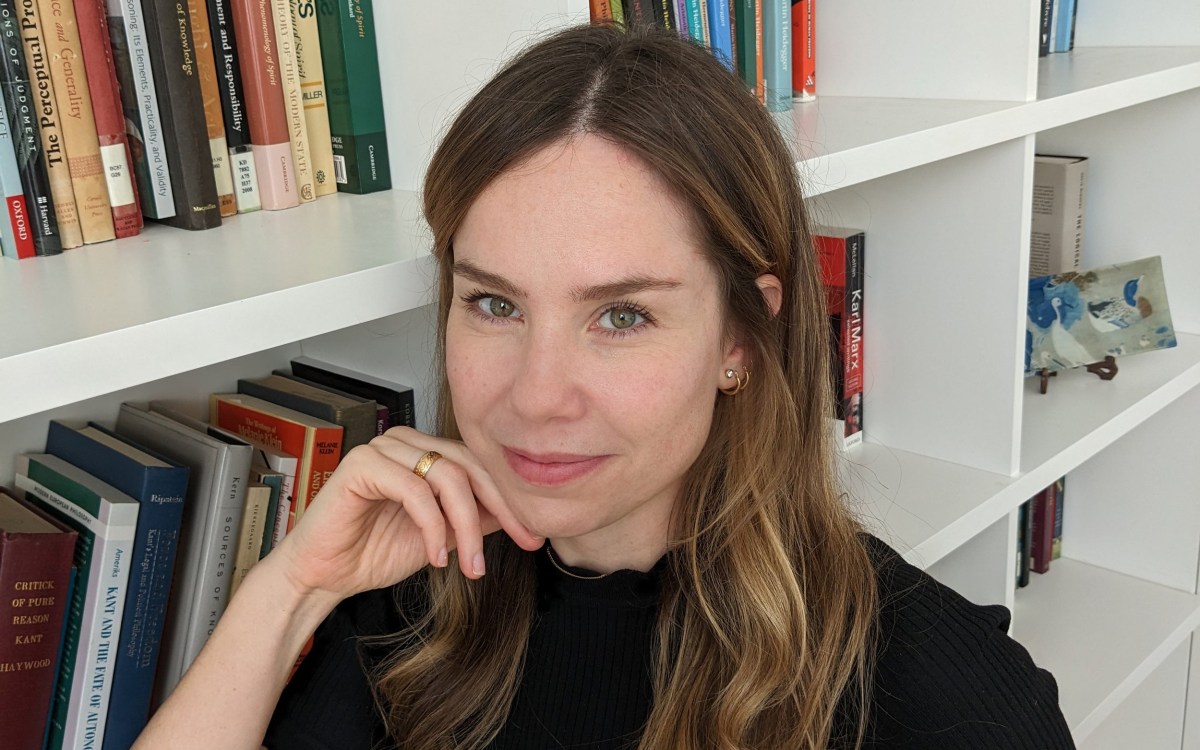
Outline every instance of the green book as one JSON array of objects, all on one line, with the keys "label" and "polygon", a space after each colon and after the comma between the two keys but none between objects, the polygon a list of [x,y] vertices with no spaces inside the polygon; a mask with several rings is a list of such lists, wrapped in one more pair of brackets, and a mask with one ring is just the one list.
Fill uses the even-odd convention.
[{"label": "green book", "polygon": [[332,0],[318,4],[318,25],[324,72],[337,187],[339,191],[361,194],[391,189],[391,179],[373,13],[371,0]]},{"label": "green book", "polygon": [[758,10],[757,5],[763,0],[735,0],[736,54],[736,64],[739,75],[748,88],[757,95],[759,83],[758,73],[759,33],[760,29],[756,21]]}]

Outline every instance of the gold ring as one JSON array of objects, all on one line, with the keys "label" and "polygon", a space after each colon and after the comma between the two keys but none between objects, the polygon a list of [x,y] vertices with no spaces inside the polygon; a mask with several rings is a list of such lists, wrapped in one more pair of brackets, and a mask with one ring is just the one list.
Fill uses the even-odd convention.
[{"label": "gold ring", "polygon": [[419,477],[424,479],[428,471],[436,461],[443,457],[440,453],[431,450],[422,455],[413,469],[413,473]]}]

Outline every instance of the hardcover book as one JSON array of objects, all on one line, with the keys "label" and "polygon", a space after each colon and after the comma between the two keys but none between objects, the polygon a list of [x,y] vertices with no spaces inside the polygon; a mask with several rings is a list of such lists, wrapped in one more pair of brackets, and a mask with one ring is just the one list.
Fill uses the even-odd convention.
[{"label": "hardcover book", "polygon": [[[114,239],[116,235],[95,122],[88,78],[84,71],[79,70],[79,61],[83,56],[82,42],[76,20],[75,0],[39,0],[51,75],[62,134],[63,147],[70,176],[83,243],[90,244]],[[82,5],[89,5],[93,0],[77,0]]]},{"label": "hardcover book", "polygon": [[1062,545],[1066,476],[1058,478],[1055,484],[1056,501],[1053,526],[1051,559],[1060,559],[1062,552]]},{"label": "hardcover book", "polygon": [[708,30],[708,42],[714,56],[733,72],[734,68],[730,12],[728,0],[706,0],[707,4]]},{"label": "hardcover book", "polygon": [[89,738],[103,737],[111,693],[111,666],[122,621],[139,506],[134,499],[63,460],[50,454],[24,454],[18,458],[16,483],[26,494],[26,498],[79,534],[74,560],[80,574],[72,598],[47,746],[52,749],[86,747]]},{"label": "hardcover book", "polygon": [[865,360],[864,315],[864,264],[865,235],[860,229],[817,226],[814,230],[814,243],[820,264],[826,295],[826,307],[830,325],[831,341],[835,355],[831,361],[834,371],[836,406],[835,428],[838,446],[843,449],[862,443],[864,424],[864,364]]},{"label": "hardcover book", "polygon": [[15,151],[17,145],[9,128],[9,120],[5,98],[0,95],[0,190],[4,196],[7,214],[7,221],[0,221],[0,252],[3,256],[19,259],[36,256],[31,228],[29,224],[29,216]]},{"label": "hardcover book", "polygon": [[321,53],[315,0],[290,0],[296,40],[296,54],[302,93],[310,156],[312,161],[315,192],[317,197],[337,193],[337,184],[334,178],[334,169],[332,144],[324,76],[324,66]]},{"label": "hardcover book", "polygon": [[342,458],[351,448],[368,443],[376,434],[376,403],[369,399],[338,393],[285,376],[275,374],[257,379],[238,379],[237,391],[341,426],[344,430],[341,453]]},{"label": "hardcover book", "polygon": [[814,100],[816,96],[815,77],[815,0],[793,0],[791,9],[792,19],[792,31],[791,40],[793,47],[792,86],[793,90],[792,95],[795,100],[805,102]]},{"label": "hardcover book", "polygon": [[336,177],[339,191],[355,193],[368,193],[391,188],[391,179],[372,4],[370,0],[331,0],[318,6],[321,51],[324,64]]},{"label": "hardcover book", "polygon": [[236,214],[237,208],[227,142],[214,53],[207,8],[205,0],[187,0],[193,36],[197,75],[199,83],[220,215],[226,217]]},{"label": "hardcover book", "polygon": [[1081,267],[1087,184],[1088,161],[1086,157],[1037,155],[1034,164],[1031,237],[1030,244],[1030,276],[1038,276],[1078,271]]},{"label": "hardcover book", "polygon": [[209,21],[214,48],[214,55],[220,83],[219,92],[232,175],[234,179],[235,195],[238,214],[261,209],[256,168],[252,148],[239,60],[230,11],[230,0],[207,0]]},{"label": "hardcover book", "polygon": [[[257,457],[252,461],[251,472],[251,484],[261,484],[269,489],[268,503],[265,518],[263,522],[259,558],[265,557],[275,545],[274,532],[280,512],[279,508],[281,501],[286,502],[283,487],[285,477],[283,473],[271,469],[265,464],[259,461]],[[287,514],[286,509],[283,514],[286,520]]]},{"label": "hardcover book", "polygon": [[1057,502],[1056,485],[1050,484],[1031,499],[1032,524],[1031,551],[1031,571],[1041,574],[1049,573],[1052,557],[1054,522]]},{"label": "hardcover book", "polygon": [[1054,371],[1087,365],[1104,360],[1106,356],[1122,357],[1176,346],[1160,255],[1131,262],[1107,266],[1085,272],[1043,276],[1029,279],[1025,362],[1027,376],[1045,370]]},{"label": "hardcover book", "polygon": [[271,496],[271,488],[264,484],[252,482],[247,486],[245,503],[236,550],[233,574],[230,581],[230,594],[231,598],[254,564],[259,560],[263,542],[263,530],[268,518],[268,512]]},{"label": "hardcover book", "polygon": [[49,718],[62,631],[64,622],[77,533],[22,500],[0,491],[0,705],[5,706],[4,747],[14,750],[40,750]]},{"label": "hardcover book", "polygon": [[112,678],[113,701],[110,707],[103,739],[104,747],[128,750],[147,723],[173,574],[176,561],[189,473],[187,468],[169,462],[124,439],[99,424],[69,423],[55,420],[50,423],[47,439],[47,452],[60,457],[137,500],[140,506],[132,556],[132,566]]},{"label": "hardcover book", "polygon": [[791,0],[762,0],[763,34],[764,83],[766,94],[765,104],[769,112],[789,112],[792,105],[792,39]]},{"label": "hardcover book", "polygon": [[75,13],[79,25],[87,32],[80,35],[82,50],[108,201],[112,214],[115,236],[119,238],[138,235],[144,226],[132,169],[133,160],[129,148],[111,44],[111,37],[104,0],[76,0]]},{"label": "hardcover book", "polygon": [[302,355],[290,361],[292,374],[305,380],[375,401],[388,410],[388,427],[405,426],[416,427],[415,410],[415,397],[412,387]]},{"label": "hardcover book", "polygon": [[290,0],[273,0],[274,27],[281,85],[284,96],[285,114],[287,122],[293,159],[296,170],[296,179],[301,202],[310,202],[316,198],[306,119],[296,49],[296,36]]},{"label": "hardcover book", "polygon": [[765,92],[763,84],[763,24],[761,0],[735,0],[735,24],[737,31],[737,66],[743,81],[749,90],[759,99],[760,103],[765,101]]}]

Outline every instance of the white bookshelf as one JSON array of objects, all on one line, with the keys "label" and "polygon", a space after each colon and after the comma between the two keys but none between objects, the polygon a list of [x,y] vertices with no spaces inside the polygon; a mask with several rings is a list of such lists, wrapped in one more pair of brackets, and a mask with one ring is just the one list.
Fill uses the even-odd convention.
[{"label": "white bookshelf", "polygon": [[[1191,641],[1200,619],[1200,463],[1190,435],[1200,414],[1200,213],[1194,206],[1200,151],[1200,9],[1189,0],[1081,2],[1076,52],[1037,60],[1034,34],[1038,1],[986,4],[931,0],[893,9],[866,0],[822,4],[818,25],[818,101],[780,115],[816,219],[867,229],[867,443],[842,459],[844,486],[865,523],[913,562],[977,600],[1013,607],[1015,636],[1058,678],[1064,711],[1082,747],[1124,747],[1131,736],[1153,737],[1143,748],[1200,748],[1200,654]],[[437,3],[376,3],[395,191],[368,196],[336,196],[286,212],[242,216],[202,234],[151,226],[142,236],[32,261],[0,263],[0,482],[11,481],[13,453],[40,449],[51,417],[112,420],[120,400],[168,397],[195,400],[306,353],[393,377],[430,393],[432,262],[419,208],[420,177],[447,118],[531,34],[587,18],[584,0],[513,0],[485,13],[466,0]],[[1032,158],[1040,150],[1091,156],[1085,263],[1090,266],[1161,253],[1180,347],[1122,360],[1118,379],[1107,383],[1079,370],[1058,376],[1044,397],[1022,373]],[[1020,503],[1062,474],[1068,475],[1065,559],[1013,596],[1015,512]]]}]

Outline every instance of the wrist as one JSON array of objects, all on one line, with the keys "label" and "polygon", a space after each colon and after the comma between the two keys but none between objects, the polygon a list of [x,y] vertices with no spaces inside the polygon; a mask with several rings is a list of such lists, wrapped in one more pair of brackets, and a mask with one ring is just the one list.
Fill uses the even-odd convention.
[{"label": "wrist", "polygon": [[247,577],[247,583],[252,576],[270,580],[268,587],[275,592],[277,605],[294,616],[301,615],[301,621],[314,620],[314,627],[338,605],[344,596],[310,584],[295,573],[299,570],[292,551],[294,546],[285,538],[279,547],[252,567]]}]

